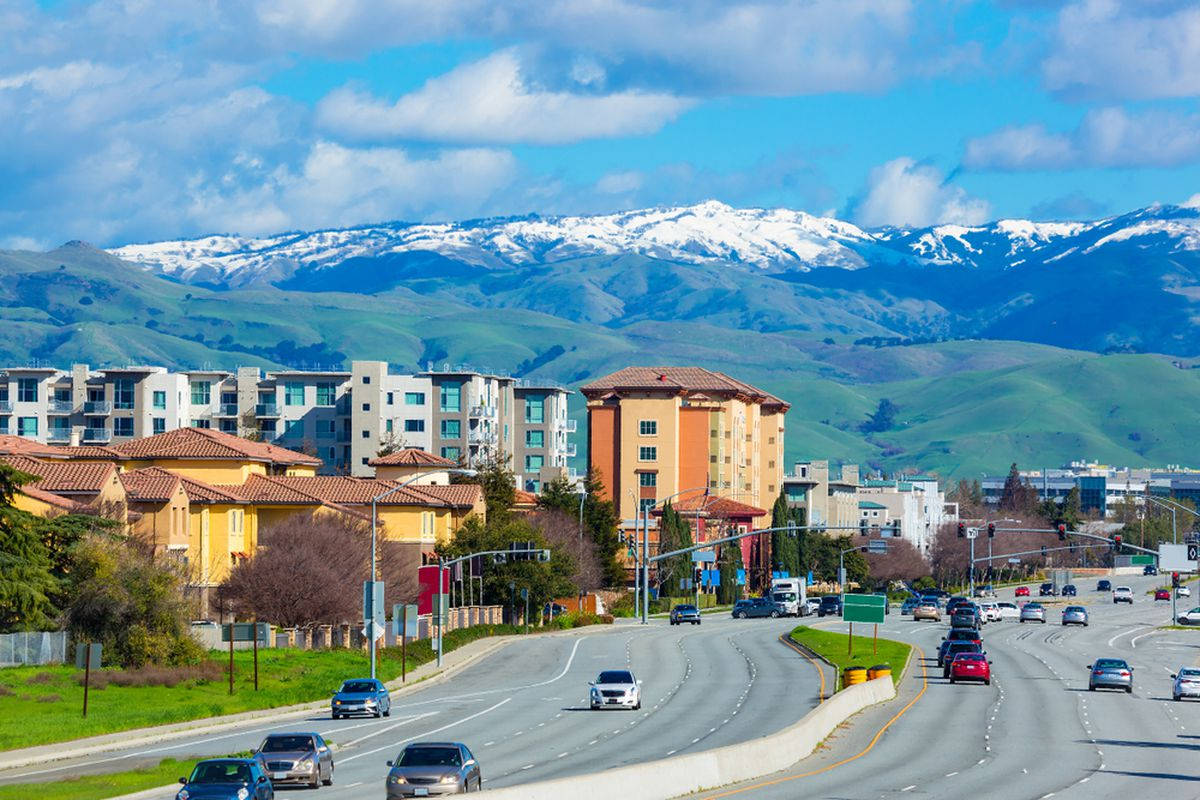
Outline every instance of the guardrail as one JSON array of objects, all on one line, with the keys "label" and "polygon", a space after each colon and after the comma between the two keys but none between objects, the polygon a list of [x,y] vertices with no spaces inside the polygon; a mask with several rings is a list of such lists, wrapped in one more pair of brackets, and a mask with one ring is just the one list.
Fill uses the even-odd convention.
[{"label": "guardrail", "polygon": [[106,428],[88,428],[84,430],[82,441],[90,443],[102,443],[110,441],[112,434],[110,430]]},{"label": "guardrail", "polygon": [[69,400],[49,400],[47,406],[48,412],[52,414],[68,414],[72,413],[74,406],[73,402]]},{"label": "guardrail", "polygon": [[108,401],[88,401],[84,403],[84,414],[107,414],[112,412],[112,403]]}]

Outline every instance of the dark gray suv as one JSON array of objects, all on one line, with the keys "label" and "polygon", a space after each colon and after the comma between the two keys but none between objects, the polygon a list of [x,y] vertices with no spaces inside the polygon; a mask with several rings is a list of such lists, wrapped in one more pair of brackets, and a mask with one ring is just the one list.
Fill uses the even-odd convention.
[{"label": "dark gray suv", "polygon": [[778,617],[782,615],[781,607],[772,600],[760,597],[736,601],[732,611],[732,617],[739,619],[762,617]]}]

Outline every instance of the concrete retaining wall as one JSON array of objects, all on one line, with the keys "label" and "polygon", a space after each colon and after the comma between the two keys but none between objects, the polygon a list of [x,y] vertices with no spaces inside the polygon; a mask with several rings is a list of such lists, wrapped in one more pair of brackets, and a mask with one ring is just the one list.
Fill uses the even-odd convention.
[{"label": "concrete retaining wall", "polygon": [[716,749],[642,763],[605,771],[487,791],[488,797],[498,800],[560,800],[566,796],[574,800],[606,800],[617,797],[627,800],[660,800],[755,778],[788,768],[811,753],[837,726],[862,709],[895,697],[892,678],[883,677],[847,688],[816,707],[795,724],[773,735]]}]

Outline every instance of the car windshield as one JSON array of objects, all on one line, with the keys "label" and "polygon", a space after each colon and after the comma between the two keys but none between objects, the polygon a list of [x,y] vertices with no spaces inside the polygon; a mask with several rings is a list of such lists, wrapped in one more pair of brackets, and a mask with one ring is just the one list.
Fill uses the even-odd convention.
[{"label": "car windshield", "polygon": [[1132,592],[1131,588],[1126,586],[1119,586],[1114,590],[1117,592]]},{"label": "car windshield", "polygon": [[975,648],[977,647],[976,643],[972,641],[955,641],[950,643],[950,650],[954,651],[969,652],[978,652]]},{"label": "car windshield", "polygon": [[957,656],[956,661],[983,661],[985,657],[981,654],[977,653],[962,653]]},{"label": "car windshield", "polygon": [[1023,607],[1028,610],[1040,610],[1044,607],[1040,603],[1030,602]]},{"label": "car windshield", "polygon": [[286,752],[305,751],[313,749],[311,736],[301,735],[278,735],[267,737],[260,749],[264,752]]},{"label": "car windshield", "polygon": [[631,673],[627,671],[613,670],[615,671],[605,671],[601,672],[596,683],[605,684],[624,684],[633,683],[634,681]]},{"label": "car windshield", "polygon": [[1065,608],[1065,612],[1072,613],[1080,613],[1085,611],[1084,607],[1078,606],[1069,606]]},{"label": "car windshield", "polygon": [[247,764],[239,762],[201,762],[195,767],[189,780],[190,784],[239,783],[249,783],[251,779],[251,770]]},{"label": "car windshield", "polygon": [[1178,675],[1185,677],[1200,677],[1200,669],[1190,668],[1184,668],[1179,671]]},{"label": "car windshield", "polygon": [[1098,659],[1095,663],[1095,669],[1099,670],[1106,669],[1123,669],[1128,667],[1125,661],[1120,659]]},{"label": "car windshield", "polygon": [[462,762],[460,752],[457,747],[434,747],[423,746],[406,748],[395,765],[402,767],[460,767]]},{"label": "car windshield", "polygon": [[695,606],[691,605],[680,605],[676,607],[676,611],[683,612],[689,612],[697,610]]},{"label": "car windshield", "polygon": [[773,600],[781,602],[792,602],[796,600],[796,596],[794,593],[786,592],[779,592],[774,594],[773,595]]},{"label": "car windshield", "polygon": [[1002,602],[997,604],[999,608],[1004,608],[1009,609],[1016,608],[1015,604],[1007,602]]},{"label": "car windshield", "polygon": [[371,681],[346,681],[342,686],[340,691],[346,693],[369,693],[375,691],[376,687]]}]

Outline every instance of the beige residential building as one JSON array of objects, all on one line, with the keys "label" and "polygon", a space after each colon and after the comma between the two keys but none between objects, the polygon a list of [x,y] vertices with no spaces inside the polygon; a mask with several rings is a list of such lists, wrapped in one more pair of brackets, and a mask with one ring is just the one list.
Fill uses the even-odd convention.
[{"label": "beige residential building", "polygon": [[861,517],[858,505],[859,469],[857,464],[842,465],[839,477],[831,478],[829,463],[825,459],[796,463],[793,473],[782,478],[783,490],[790,506],[806,509],[807,525],[834,528],[854,528],[859,526]]}]

